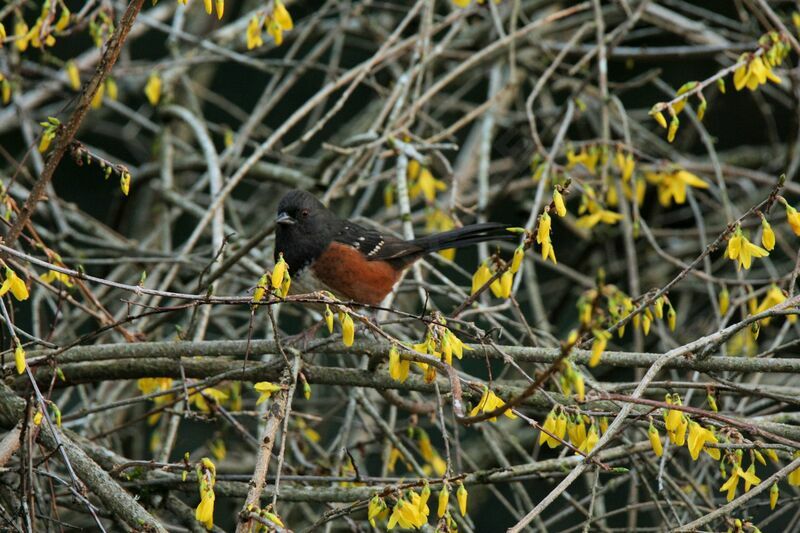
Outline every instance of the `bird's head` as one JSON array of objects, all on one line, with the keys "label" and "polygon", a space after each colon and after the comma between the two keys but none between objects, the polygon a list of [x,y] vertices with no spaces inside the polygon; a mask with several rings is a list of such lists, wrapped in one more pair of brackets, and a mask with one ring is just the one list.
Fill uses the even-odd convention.
[{"label": "bird's head", "polygon": [[285,194],[278,204],[278,211],[276,219],[276,243],[275,250],[276,260],[279,253],[284,253],[284,258],[292,269],[302,268],[307,259],[315,257],[324,250],[338,229],[339,219],[330,211],[314,196],[307,192],[299,190],[292,190]]}]

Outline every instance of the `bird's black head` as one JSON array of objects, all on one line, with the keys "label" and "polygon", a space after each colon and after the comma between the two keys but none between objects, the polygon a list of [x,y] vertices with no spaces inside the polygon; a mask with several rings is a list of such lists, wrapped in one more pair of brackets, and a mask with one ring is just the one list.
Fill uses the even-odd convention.
[{"label": "bird's black head", "polygon": [[289,266],[290,273],[294,274],[321,254],[330,243],[334,235],[339,229],[339,219],[321,203],[318,199],[308,192],[297,190],[292,190],[285,194],[279,203],[276,225],[275,260],[281,252]]}]

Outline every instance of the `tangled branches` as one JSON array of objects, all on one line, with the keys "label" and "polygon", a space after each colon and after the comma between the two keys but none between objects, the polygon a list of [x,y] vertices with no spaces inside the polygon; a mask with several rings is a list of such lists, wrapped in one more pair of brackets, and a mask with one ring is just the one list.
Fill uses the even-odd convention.
[{"label": "tangled branches", "polygon": [[[301,530],[435,527],[438,531],[795,530],[800,460],[796,347],[800,234],[797,62],[800,16],[761,0],[746,0],[714,10],[683,1],[547,2],[533,0],[369,2],[229,1],[91,2],[15,0],[0,8],[0,194],[2,223],[0,306],[3,381],[0,394],[0,524],[21,531],[77,527],[144,530]],[[272,260],[277,200],[292,187],[311,191],[342,218],[407,239],[476,222],[503,222],[519,239],[432,254],[412,266],[387,300],[377,307],[299,288],[287,262]]]}]

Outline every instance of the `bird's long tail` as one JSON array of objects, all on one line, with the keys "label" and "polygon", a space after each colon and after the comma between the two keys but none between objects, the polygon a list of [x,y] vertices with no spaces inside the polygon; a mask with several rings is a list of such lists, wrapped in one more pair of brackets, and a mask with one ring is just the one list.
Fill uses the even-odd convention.
[{"label": "bird's long tail", "polygon": [[503,224],[490,222],[470,225],[440,233],[418,238],[410,242],[421,249],[425,254],[445,249],[463,247],[482,242],[500,240],[517,240],[519,236],[508,231],[508,226]]}]

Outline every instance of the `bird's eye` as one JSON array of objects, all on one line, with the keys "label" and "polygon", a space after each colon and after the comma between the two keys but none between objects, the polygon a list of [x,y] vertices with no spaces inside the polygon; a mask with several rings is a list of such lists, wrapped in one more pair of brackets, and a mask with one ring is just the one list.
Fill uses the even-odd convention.
[{"label": "bird's eye", "polygon": [[309,214],[309,210],[307,209],[303,209],[300,214],[301,217],[303,218],[307,218]]}]

